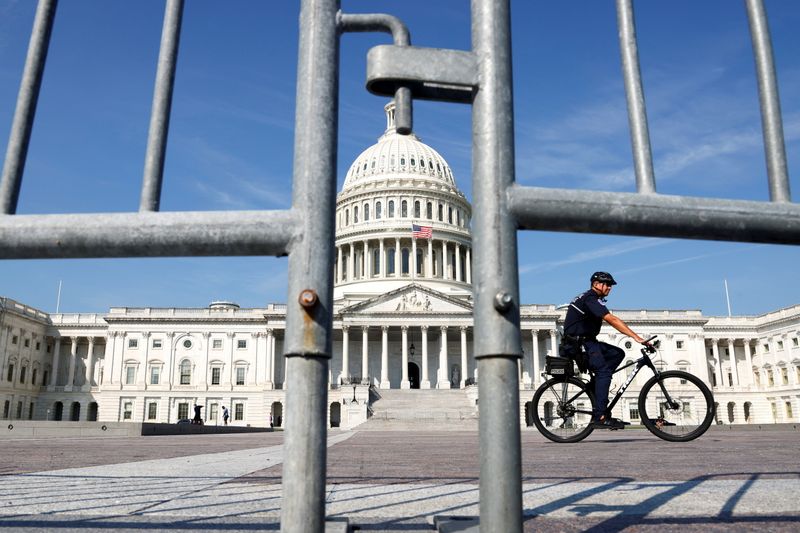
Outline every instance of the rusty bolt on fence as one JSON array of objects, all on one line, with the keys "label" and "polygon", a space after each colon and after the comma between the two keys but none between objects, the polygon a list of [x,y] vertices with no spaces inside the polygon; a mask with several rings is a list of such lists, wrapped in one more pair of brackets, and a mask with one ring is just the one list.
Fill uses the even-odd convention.
[{"label": "rusty bolt on fence", "polygon": [[316,305],[318,301],[318,297],[316,293],[313,289],[304,289],[300,294],[298,300],[301,306],[307,309],[311,309]]},{"label": "rusty bolt on fence", "polygon": [[513,299],[511,295],[505,291],[501,291],[496,294],[494,301],[494,305],[495,309],[501,313],[505,313],[509,311],[513,303]]}]

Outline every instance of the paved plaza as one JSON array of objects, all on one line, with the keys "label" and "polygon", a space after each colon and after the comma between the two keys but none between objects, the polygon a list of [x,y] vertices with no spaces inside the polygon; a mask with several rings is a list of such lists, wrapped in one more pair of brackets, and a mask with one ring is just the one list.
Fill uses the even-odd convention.
[{"label": "paved plaza", "polygon": [[[766,430],[713,428],[702,439],[689,443],[667,443],[640,429],[594,434],[582,443],[564,446],[548,442],[534,430],[523,430],[523,501],[526,531],[666,531],[800,531],[800,432],[790,425]],[[20,531],[125,531],[162,530],[237,531],[278,530],[281,498],[282,432],[273,433],[95,438],[1,439],[0,529]],[[327,515],[329,519],[348,518],[350,525],[364,531],[431,531],[434,516],[476,516],[478,512],[478,432],[441,433],[365,431],[333,432],[329,434]]]}]

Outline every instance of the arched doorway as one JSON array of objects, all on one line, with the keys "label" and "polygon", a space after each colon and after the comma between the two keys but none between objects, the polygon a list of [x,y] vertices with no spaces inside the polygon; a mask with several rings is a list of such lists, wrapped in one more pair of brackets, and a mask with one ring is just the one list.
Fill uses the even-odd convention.
[{"label": "arched doorway", "polygon": [[751,402],[745,402],[744,405],[744,412],[745,422],[749,423],[751,420],[751,409],[752,405]]},{"label": "arched doorway", "polygon": [[735,404],[734,402],[730,402],[727,404],[728,420],[729,423],[733,423],[735,419]]},{"label": "arched doorway", "polygon": [[554,405],[551,401],[547,401],[544,406],[544,424],[547,428],[553,424]]},{"label": "arched doorway", "polygon": [[418,365],[413,362],[408,362],[408,373],[410,385],[410,389],[420,389],[420,370]]},{"label": "arched doorway", "polygon": [[98,413],[98,406],[97,402],[91,402],[88,406],[87,417],[87,421],[97,421]]},{"label": "arched doorway", "polygon": [[282,404],[279,402],[273,402],[271,410],[272,421],[273,427],[282,427]]},{"label": "arched doorway", "polygon": [[63,403],[59,401],[54,404],[53,413],[53,417],[52,419],[56,421],[61,421],[63,417]]},{"label": "arched doorway", "polygon": [[81,409],[80,404],[79,402],[74,402],[71,404],[70,415],[70,421],[79,421],[80,419],[80,413]]},{"label": "arched doorway", "polygon": [[533,418],[533,411],[532,402],[525,402],[525,415],[526,427],[530,427],[534,425]]},{"label": "arched doorway", "polygon": [[341,404],[338,402],[333,402],[330,406],[330,427],[332,428],[336,427],[340,427],[341,419]]}]

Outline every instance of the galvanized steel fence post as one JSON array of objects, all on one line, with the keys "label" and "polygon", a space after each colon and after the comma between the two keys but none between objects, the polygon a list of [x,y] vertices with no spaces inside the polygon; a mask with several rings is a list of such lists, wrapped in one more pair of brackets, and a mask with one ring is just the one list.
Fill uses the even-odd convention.
[{"label": "galvanized steel fence post", "polygon": [[323,532],[325,522],[325,506],[328,369],[332,348],[334,221],[336,179],[338,103],[339,41],[337,24],[338,0],[304,0],[301,5],[297,79],[293,190],[293,209],[301,213],[302,237],[292,245],[289,257],[289,271],[285,351],[287,359],[286,424],[285,432],[281,524],[282,532]]},{"label": "galvanized steel fence post", "polygon": [[518,372],[517,360],[521,358],[520,321],[516,224],[508,209],[506,191],[514,182],[514,151],[510,8],[508,0],[472,0],[472,39],[478,67],[478,86],[473,102],[473,227],[474,355],[478,362],[480,415],[479,420],[480,444],[480,530],[486,532],[518,532],[522,530],[521,459]]}]

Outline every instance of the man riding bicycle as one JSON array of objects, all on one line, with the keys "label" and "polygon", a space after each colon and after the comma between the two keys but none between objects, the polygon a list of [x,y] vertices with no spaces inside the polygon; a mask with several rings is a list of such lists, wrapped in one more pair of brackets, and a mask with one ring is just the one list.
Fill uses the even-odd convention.
[{"label": "man riding bicycle", "polygon": [[617,283],[608,272],[595,272],[590,279],[590,290],[578,295],[569,305],[564,324],[564,334],[559,351],[563,357],[579,359],[582,347],[589,358],[585,365],[594,373],[595,404],[593,414],[592,427],[604,429],[624,429],[624,423],[610,416],[606,411],[609,402],[608,397],[612,375],[624,358],[625,354],[621,348],[596,340],[604,321],[621,333],[630,337],[640,344],[647,345],[644,339],[633,331],[625,322],[608,311],[604,303],[612,288]]}]

